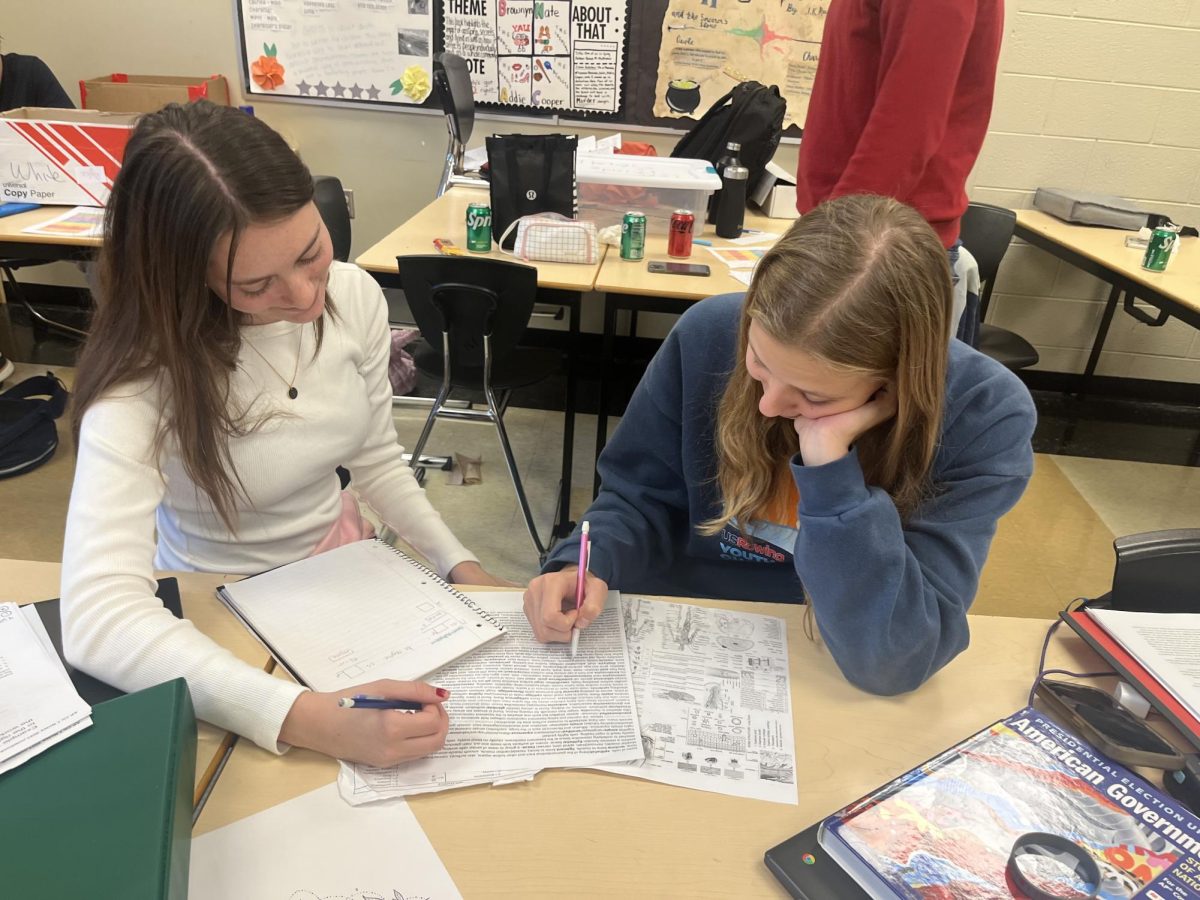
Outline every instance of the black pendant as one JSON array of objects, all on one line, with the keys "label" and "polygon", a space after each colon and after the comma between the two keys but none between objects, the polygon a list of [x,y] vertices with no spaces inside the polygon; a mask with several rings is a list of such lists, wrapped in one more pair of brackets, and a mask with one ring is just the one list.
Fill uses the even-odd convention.
[{"label": "black pendant", "polygon": [[293,400],[297,398],[298,394],[298,391],[296,387],[292,386],[293,387],[289,387],[288,393],[288,397]]}]

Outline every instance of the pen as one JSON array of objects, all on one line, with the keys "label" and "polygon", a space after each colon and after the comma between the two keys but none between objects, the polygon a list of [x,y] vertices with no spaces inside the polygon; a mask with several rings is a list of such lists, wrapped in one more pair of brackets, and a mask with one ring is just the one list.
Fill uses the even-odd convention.
[{"label": "pen", "polygon": [[742,231],[743,234],[762,234],[766,232],[756,229],[747,228],[743,228]]},{"label": "pen", "polygon": [[[586,520],[582,523],[576,587],[576,612],[581,608],[585,595],[587,567],[589,559],[590,531],[590,523]],[[579,633],[578,627],[572,629],[571,646],[571,657],[575,656],[577,652]]]},{"label": "pen", "polygon": [[702,239],[694,239],[692,244],[708,247],[712,246],[712,242],[708,240]]},{"label": "pen", "polygon": [[379,709],[383,710],[422,711],[424,707],[422,703],[413,701],[356,695],[357,696],[340,698],[338,702],[339,707],[346,708]]}]

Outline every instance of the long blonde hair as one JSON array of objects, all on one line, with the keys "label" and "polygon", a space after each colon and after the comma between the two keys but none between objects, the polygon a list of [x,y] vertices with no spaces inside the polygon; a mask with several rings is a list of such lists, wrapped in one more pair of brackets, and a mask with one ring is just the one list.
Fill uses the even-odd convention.
[{"label": "long blonde hair", "polygon": [[940,437],[952,301],[952,286],[946,250],[928,224],[912,209],[892,199],[859,194],[827,202],[801,218],[760,261],[746,297],[740,322],[736,364],[719,405],[715,434],[718,483],[722,498],[721,514],[699,527],[702,534],[714,534],[734,520],[742,527],[771,505],[790,477],[785,464],[797,451],[797,438],[792,421],[760,415],[761,385],[747,373],[745,364],[749,324],[753,321],[775,340],[806,352],[843,372],[895,379],[898,415],[856,439],[856,448],[867,483],[887,490],[903,519],[908,517],[931,490],[930,471]]}]

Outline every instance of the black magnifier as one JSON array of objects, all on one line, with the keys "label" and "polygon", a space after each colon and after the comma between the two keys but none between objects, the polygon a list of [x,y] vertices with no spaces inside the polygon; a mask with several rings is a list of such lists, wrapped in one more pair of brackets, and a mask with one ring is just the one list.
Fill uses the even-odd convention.
[{"label": "black magnifier", "polygon": [[1054,834],[1031,832],[1020,836],[1013,845],[1007,864],[1007,873],[1013,884],[1030,900],[1095,900],[1099,895],[1102,878],[1098,863],[1084,847],[1075,842]]}]

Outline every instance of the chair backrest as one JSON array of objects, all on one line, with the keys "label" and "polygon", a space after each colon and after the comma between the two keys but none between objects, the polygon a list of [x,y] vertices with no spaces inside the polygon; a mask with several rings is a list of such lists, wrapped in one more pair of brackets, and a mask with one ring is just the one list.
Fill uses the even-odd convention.
[{"label": "chair backrest", "polygon": [[480,367],[483,363],[483,337],[488,336],[493,363],[501,360],[516,347],[527,327],[537,293],[537,270],[533,267],[498,260],[457,256],[427,255],[397,257],[401,283],[412,315],[425,340],[437,348],[442,346],[443,334],[448,335],[451,367]]},{"label": "chair backrest", "polygon": [[971,202],[961,219],[960,238],[977,262],[981,283],[991,285],[1013,236],[1016,222],[1016,213],[1006,208],[983,203]]},{"label": "chair backrest", "polygon": [[472,135],[475,116],[475,100],[466,61],[455,53],[443,52],[434,57],[434,81],[453,136],[464,148]]},{"label": "chair backrest", "polygon": [[352,237],[349,211],[342,184],[336,176],[313,176],[314,188],[314,201],[331,237],[335,259],[345,262],[349,259]]}]

